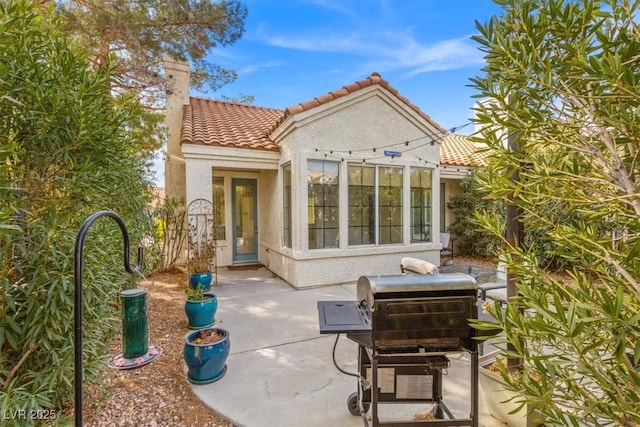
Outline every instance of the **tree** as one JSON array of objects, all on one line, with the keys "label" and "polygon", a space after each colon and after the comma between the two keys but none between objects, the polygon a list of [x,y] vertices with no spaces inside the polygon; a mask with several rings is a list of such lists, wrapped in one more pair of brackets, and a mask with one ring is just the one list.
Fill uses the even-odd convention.
[{"label": "tree", "polygon": [[[148,108],[163,108],[166,80],[162,64],[163,57],[168,55],[180,60],[188,60],[192,65],[191,84],[198,89],[205,87],[214,91],[236,79],[236,73],[207,61],[206,54],[216,47],[232,44],[242,36],[248,9],[238,0],[141,0],[137,1],[115,0],[61,0],[56,2],[56,8],[68,23],[64,28],[78,44],[92,53],[92,62],[98,66],[105,66],[111,54],[116,57],[116,71],[121,77],[116,86],[116,90],[136,93]],[[162,118],[148,110],[142,122],[141,135],[155,135],[156,139],[147,141],[148,148],[152,149],[160,145],[159,124]]]},{"label": "tree", "polygon": [[[638,163],[640,124],[637,119],[640,105],[640,29],[637,22],[639,1],[499,0],[503,13],[477,25],[480,35],[473,37],[485,54],[484,74],[471,80],[479,98],[489,99],[477,108],[477,123],[482,126],[484,140],[495,152],[483,176],[484,187],[494,197],[519,208],[528,234],[544,228],[553,245],[547,246],[548,255],[570,259],[571,267],[560,277],[551,273],[531,247],[507,244],[502,256],[507,260],[509,272],[515,274],[518,293],[504,312],[497,306],[492,309],[513,348],[504,355],[524,360],[521,371],[505,373],[504,378],[530,402],[535,404],[550,422],[562,424],[615,425],[637,425],[640,421],[640,281],[640,177]],[[483,226],[498,236],[502,235],[501,221],[484,215]],[[504,129],[517,140],[516,150],[504,146]],[[506,171],[519,170],[520,179],[512,182]],[[551,208],[561,211],[562,215],[549,215]]]},{"label": "tree", "polygon": [[[80,225],[91,214],[100,209],[115,209],[128,225],[133,243],[139,241],[143,229],[148,185],[140,142],[129,131],[140,118],[142,109],[135,97],[110,94],[114,67],[108,62],[97,68],[90,63],[86,52],[70,47],[70,42],[61,30],[62,22],[52,9],[37,7],[30,1],[0,2],[0,168],[0,408],[5,415],[3,422],[24,425],[25,419],[6,420],[9,411],[64,407],[73,397],[73,247]],[[116,292],[126,285],[121,262],[122,238],[117,227],[109,222],[96,224],[85,241],[84,324],[84,376],[89,381],[96,378],[104,362],[110,337],[114,334],[118,309]]]}]

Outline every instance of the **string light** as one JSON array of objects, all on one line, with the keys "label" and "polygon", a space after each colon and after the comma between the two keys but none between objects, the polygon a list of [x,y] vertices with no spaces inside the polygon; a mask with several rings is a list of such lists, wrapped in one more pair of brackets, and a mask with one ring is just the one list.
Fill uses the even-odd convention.
[{"label": "string light", "polygon": [[[332,157],[344,163],[346,155],[351,156],[358,153],[371,152],[376,153],[380,150],[392,147],[399,147],[403,146],[408,148],[398,152],[402,154],[408,154],[408,152],[429,146],[435,146],[435,144],[442,144],[445,137],[470,125],[473,122],[468,122],[462,125],[453,127],[443,133],[436,135],[427,135],[416,138],[412,140],[406,140],[399,142],[376,147],[359,149],[341,150],[332,149],[327,151],[319,148],[315,148],[315,152],[322,152],[325,158]],[[386,155],[380,155],[362,158],[362,163],[365,165],[368,159],[369,161],[391,157],[392,160],[400,156],[396,154]],[[438,162],[435,162],[415,156],[418,161],[426,164],[430,164],[437,168],[441,166]],[[415,145],[411,144],[425,139],[423,143]],[[447,169],[447,167],[442,165],[443,169]]]},{"label": "string light", "polygon": [[[406,140],[401,142],[388,144],[376,147],[360,149],[352,149],[345,151],[333,149],[329,151],[330,154],[339,153],[347,153],[352,156],[355,153],[370,151],[377,154],[377,151],[383,149],[405,145],[403,146],[408,147],[411,143],[426,139],[429,139],[423,144],[419,144],[404,151],[407,151],[423,147],[428,145],[435,146],[436,143],[441,144],[443,139],[448,135],[453,133],[470,125],[472,123],[468,122],[462,125],[453,127],[439,135],[433,136],[423,136],[410,140]],[[316,148],[316,152],[321,151],[320,149]]]}]

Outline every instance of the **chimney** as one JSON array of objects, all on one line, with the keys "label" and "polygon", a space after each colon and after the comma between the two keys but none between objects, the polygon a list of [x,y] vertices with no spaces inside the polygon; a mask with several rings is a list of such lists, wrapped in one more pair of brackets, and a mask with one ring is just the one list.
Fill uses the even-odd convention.
[{"label": "chimney", "polygon": [[165,191],[167,197],[176,197],[186,199],[186,176],[185,162],[181,150],[180,142],[184,107],[189,104],[190,70],[189,62],[176,60],[170,57],[164,57],[165,73],[167,78],[166,107],[167,144],[165,166]]}]

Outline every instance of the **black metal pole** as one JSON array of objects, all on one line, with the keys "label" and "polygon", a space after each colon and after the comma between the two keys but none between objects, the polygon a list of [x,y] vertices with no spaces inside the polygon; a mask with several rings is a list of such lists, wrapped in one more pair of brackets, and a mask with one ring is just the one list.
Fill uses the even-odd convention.
[{"label": "black metal pole", "polygon": [[114,211],[104,210],[95,213],[88,217],[81,227],[76,239],[74,258],[74,284],[75,288],[74,301],[74,365],[75,381],[74,385],[75,391],[75,427],[82,427],[82,409],[83,404],[82,397],[83,375],[82,352],[82,307],[83,303],[82,290],[82,281],[83,261],[82,256],[84,241],[87,232],[91,225],[98,219],[105,216],[113,218],[118,224],[122,233],[124,241],[124,268],[128,273],[133,274],[140,272],[143,256],[143,247],[138,247],[138,257],[136,266],[132,268],[129,261],[130,253],[130,243],[127,229],[123,221]]}]

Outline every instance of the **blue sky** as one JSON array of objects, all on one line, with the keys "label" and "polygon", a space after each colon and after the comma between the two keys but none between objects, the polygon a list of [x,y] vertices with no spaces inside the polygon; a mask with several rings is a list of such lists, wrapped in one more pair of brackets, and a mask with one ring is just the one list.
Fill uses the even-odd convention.
[{"label": "blue sky", "polygon": [[255,96],[254,105],[282,109],[313,98],[365,78],[375,71],[447,130],[468,122],[471,113],[473,89],[467,87],[470,77],[479,75],[483,60],[476,43],[469,39],[476,32],[474,20],[485,22],[493,15],[500,12],[500,7],[487,0],[247,0],[249,11],[243,38],[230,46],[215,49],[208,57],[212,62],[236,71],[239,79],[215,93],[194,93],[194,95],[215,98],[221,95],[236,97],[239,93]]},{"label": "blue sky", "polygon": [[[195,97],[218,98],[222,95],[234,98],[241,94],[253,95],[256,106],[284,109],[367,77],[376,71],[403,95],[447,130],[467,124],[472,114],[474,90],[468,87],[469,78],[479,75],[483,63],[482,54],[470,37],[476,33],[475,20],[485,23],[492,15],[500,13],[500,8],[490,0],[245,0],[249,10],[243,37],[231,46],[217,48],[207,56],[211,62],[237,72],[238,80],[214,93],[192,92]],[[159,186],[163,180],[163,161],[156,161],[154,168]],[[471,133],[473,129],[469,125],[459,133]]]}]

